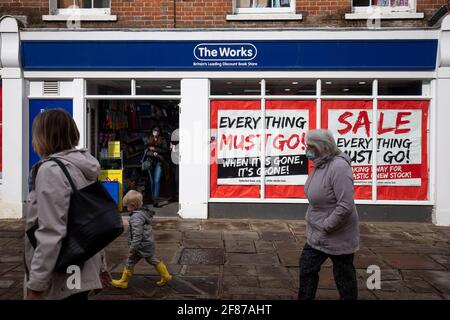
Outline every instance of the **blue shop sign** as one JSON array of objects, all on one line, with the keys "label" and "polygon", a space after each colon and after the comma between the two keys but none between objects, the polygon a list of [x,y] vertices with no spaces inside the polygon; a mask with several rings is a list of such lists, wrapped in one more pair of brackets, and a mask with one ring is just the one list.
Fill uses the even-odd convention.
[{"label": "blue shop sign", "polygon": [[438,39],[418,39],[416,40],[309,40],[233,41],[64,41],[35,41],[27,40],[21,42],[22,64],[25,70],[34,70],[109,71],[113,70],[122,71],[126,70],[153,71],[255,71],[259,70],[272,71],[320,71],[324,70],[337,71],[341,70],[356,71],[427,71],[436,69]]}]

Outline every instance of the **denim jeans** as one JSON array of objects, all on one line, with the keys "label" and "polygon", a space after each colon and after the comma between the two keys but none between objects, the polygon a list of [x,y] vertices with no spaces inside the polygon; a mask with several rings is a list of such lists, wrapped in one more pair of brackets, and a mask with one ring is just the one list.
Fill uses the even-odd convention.
[{"label": "denim jeans", "polygon": [[341,300],[357,300],[357,285],[356,272],[353,263],[354,254],[342,255],[329,255],[313,248],[307,244],[305,244],[299,262],[299,287],[298,300],[311,300],[315,298],[319,280],[319,272],[323,263],[329,258],[333,261],[333,272],[337,289],[338,289]]},{"label": "denim jeans", "polygon": [[148,171],[149,172],[150,182],[152,193],[152,200],[155,201],[158,199],[160,190],[160,184],[162,173],[162,166],[160,162],[153,162]]}]

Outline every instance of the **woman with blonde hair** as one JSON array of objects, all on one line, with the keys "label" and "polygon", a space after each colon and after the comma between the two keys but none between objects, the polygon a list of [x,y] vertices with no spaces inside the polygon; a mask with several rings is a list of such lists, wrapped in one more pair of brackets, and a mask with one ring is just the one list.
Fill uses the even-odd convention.
[{"label": "woman with blonde hair", "polygon": [[305,190],[309,203],[306,215],[307,229],[307,240],[299,261],[299,300],[305,300],[314,299],[319,281],[319,273],[321,266],[328,257],[333,261],[333,271],[336,284],[341,299],[348,300],[357,300],[357,286],[356,273],[353,263],[354,253],[359,249],[359,236],[358,215],[354,201],[353,178],[350,158],[338,149],[333,136],[330,131],[321,129],[309,131],[306,136],[306,155],[308,159],[313,161],[313,169],[305,184]]},{"label": "woman with blonde hair", "polygon": [[79,132],[74,121],[68,113],[62,109],[54,109],[41,112],[34,120],[32,128],[32,147],[42,159],[33,166],[30,178],[30,190],[25,218],[27,231],[34,230],[35,243],[31,243],[29,237],[25,237],[25,267],[24,294],[26,299],[54,299],[87,300],[90,291],[102,288],[110,284],[111,278],[107,270],[104,252],[102,251],[86,261],[80,268],[80,285],[75,288],[67,286],[68,279],[72,274],[59,273],[54,270],[61,248],[62,242],[67,233],[68,212],[72,188],[66,176],[56,162],[48,160],[55,157],[65,165],[76,187],[80,189],[95,182],[99,174],[100,164],[86,149],[75,149],[79,141]]}]

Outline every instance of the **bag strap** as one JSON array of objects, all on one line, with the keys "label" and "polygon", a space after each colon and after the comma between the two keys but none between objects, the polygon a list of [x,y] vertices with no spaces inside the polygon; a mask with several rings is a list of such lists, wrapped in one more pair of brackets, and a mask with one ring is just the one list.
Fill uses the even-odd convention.
[{"label": "bag strap", "polygon": [[53,161],[57,163],[60,168],[61,168],[68,180],[74,192],[77,192],[77,189],[66,167],[59,159],[55,158],[49,158],[50,161]]}]

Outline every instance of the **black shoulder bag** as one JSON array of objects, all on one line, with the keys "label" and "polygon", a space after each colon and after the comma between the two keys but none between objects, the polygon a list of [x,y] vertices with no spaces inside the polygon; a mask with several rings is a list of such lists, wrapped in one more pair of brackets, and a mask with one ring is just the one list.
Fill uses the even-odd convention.
[{"label": "black shoulder bag", "polygon": [[[123,223],[115,202],[99,181],[97,181],[79,190],[76,187],[65,165],[59,159],[53,158],[49,160],[56,162],[62,170],[67,178],[73,190],[70,200],[67,225],[67,233],[63,241],[54,271],[66,274],[68,266],[73,265],[81,266],[84,262],[92,257],[123,233]],[[27,231],[27,235],[33,247],[36,248],[37,243],[34,233],[40,226],[36,225]]]}]

